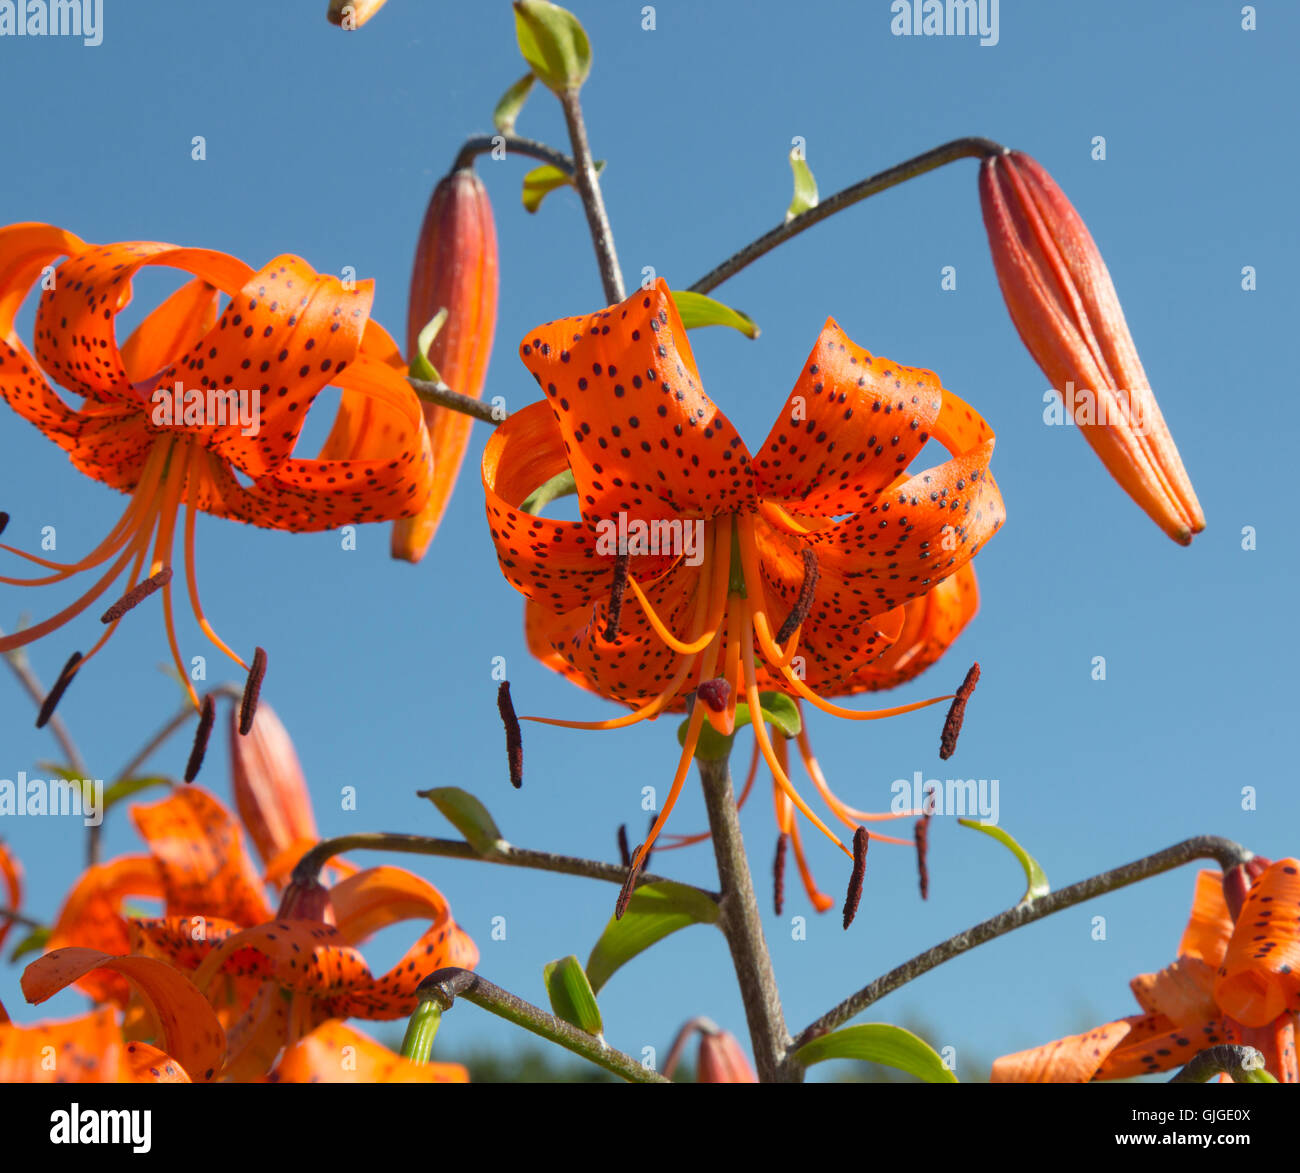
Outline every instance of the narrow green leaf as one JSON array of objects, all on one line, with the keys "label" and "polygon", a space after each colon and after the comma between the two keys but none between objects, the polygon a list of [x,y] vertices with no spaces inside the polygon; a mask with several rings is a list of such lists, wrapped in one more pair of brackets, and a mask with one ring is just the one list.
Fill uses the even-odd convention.
[{"label": "narrow green leaf", "polygon": [[441,377],[427,357],[428,349],[446,321],[449,311],[444,307],[423,327],[418,335],[415,353],[409,357],[408,364],[410,376],[424,381],[441,382]]},{"label": "narrow green leaf", "polygon": [[[528,212],[533,213],[537,211],[546,195],[562,187],[573,185],[571,177],[563,171],[549,164],[544,164],[526,173],[522,189],[522,204]],[[604,160],[594,162],[595,169],[598,174],[603,170]]]},{"label": "narrow green leaf", "polygon": [[851,1026],[814,1039],[799,1049],[794,1056],[806,1066],[833,1059],[849,1059],[870,1061],[908,1072],[929,1083],[958,1083],[954,1073],[945,1066],[940,1056],[923,1040],[911,1032],[891,1024],[875,1023]]},{"label": "narrow green leaf", "polygon": [[598,992],[618,969],[630,959],[677,930],[696,923],[716,923],[719,908],[707,895],[684,885],[664,881],[639,887],[633,892],[622,919],[611,918],[588,959],[585,971],[594,992]]},{"label": "narrow green leaf", "polygon": [[145,790],[174,785],[174,780],[164,776],[142,776],[119,780],[105,789],[103,800],[103,806],[105,811],[124,799],[131,797]]},{"label": "narrow green leaf", "polygon": [[572,469],[567,469],[557,474],[531,493],[520,506],[520,510],[538,516],[542,509],[553,500],[576,493],[576,482]]},{"label": "narrow green leaf", "polygon": [[544,978],[553,1011],[558,1017],[589,1034],[599,1037],[603,1035],[603,1021],[588,977],[577,957],[571,955],[547,964],[544,969]]},{"label": "narrow green leaf", "polygon": [[51,935],[52,931],[50,927],[41,926],[32,929],[16,944],[9,957],[9,963],[14,963],[20,958],[30,953],[43,951]]},{"label": "narrow green leaf", "polygon": [[759,327],[750,317],[705,295],[685,290],[671,292],[685,328],[690,329],[716,325],[728,326],[739,331],[750,339],[756,339],[760,333]]},{"label": "narrow green leaf", "polygon": [[470,845],[482,855],[489,856],[500,852],[509,846],[487,809],[475,796],[458,787],[442,787],[416,792],[417,796],[429,799],[435,806],[462,834]]},{"label": "narrow green leaf", "polygon": [[504,135],[513,133],[517,118],[533,86],[535,75],[530,71],[510,86],[498,101],[493,113],[493,123],[497,130]]},{"label": "narrow green leaf", "polygon": [[1050,890],[1049,882],[1041,866],[1010,834],[998,826],[971,819],[958,819],[959,824],[981,831],[1002,843],[1014,854],[1024,870],[1027,881],[1027,890],[1019,903],[1023,905],[1048,894]]},{"label": "narrow green leaf", "polygon": [[547,0],[515,0],[516,35],[521,53],[535,75],[555,93],[560,94],[580,87],[588,75],[591,63],[591,48],[586,32],[573,14]]},{"label": "narrow green leaf", "polygon": [[785,216],[786,222],[817,205],[819,198],[816,181],[800,149],[791,150],[789,158],[793,174],[794,188],[793,197]]}]

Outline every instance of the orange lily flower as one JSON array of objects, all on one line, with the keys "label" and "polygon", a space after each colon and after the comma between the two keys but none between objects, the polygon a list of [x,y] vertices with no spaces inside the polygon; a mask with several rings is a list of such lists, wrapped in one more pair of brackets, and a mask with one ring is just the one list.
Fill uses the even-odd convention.
[{"label": "orange lily flower", "polygon": [[1052,178],[1036,161],[1019,151],[986,157],[980,168],[981,205],[1000,286],[1021,340],[1052,383],[1052,388],[1108,470],[1130,496],[1172,539],[1186,546],[1205,526],[1204,515],[1145,374],[1104,260],[1081,218]]},{"label": "orange lily flower", "polygon": [[1235,923],[1224,896],[1223,876],[1216,871],[1198,873],[1194,904],[1175,962],[1157,973],[1138,976],[1129,984],[1143,1012],[1104,1025],[1093,1031],[997,1059],[993,1067],[992,1082],[1078,1082],[1124,1078],[1181,1068],[1202,1049],[1221,1043],[1249,1045],[1263,1053],[1266,1070],[1282,1083],[1300,1082],[1294,1039],[1300,1015],[1300,920],[1295,911],[1300,901],[1300,862],[1288,858],[1269,865],[1255,879]]},{"label": "orange lily flower", "polygon": [[[692,704],[685,744],[664,808],[631,862],[636,872],[682,790],[705,719],[723,736],[733,732],[737,700],[758,711],[760,689],[778,689],[844,719],[870,720],[919,709],[947,696],[874,712],[843,708],[825,699],[871,688],[863,669],[903,635],[907,607],[962,568],[1003,522],[1002,500],[988,467],[994,443],[991,428],[932,374],[871,356],[829,320],[772,431],[754,456],[703,389],[684,328],[664,281],[614,307],[537,327],[520,347],[546,398],[513,414],[489,439],[482,466],[488,521],[504,575],[528,600],[528,642],[547,664],[585,687],[633,708],[629,715],[596,723],[526,718],[571,728],[616,729]],[[567,523],[530,515],[519,507],[538,486],[567,469],[574,477],[583,520]],[[797,792],[761,720],[753,726],[760,751],[791,805],[851,854]],[[907,467],[932,435],[953,455],[944,465],[908,476]]]},{"label": "orange lily flower", "polygon": [[[125,593],[103,613],[106,629],[88,653],[68,661],[46,710],[113,633],[125,612],[155,590],[161,590],[170,652],[196,708],[200,704],[180,654],[172,617],[173,547],[181,505],[186,507],[184,534],[186,585],[196,620],[215,646],[247,670],[247,663],[219,638],[199,605],[194,549],[195,522],[198,511],[263,527],[303,532],[412,515],[421,509],[432,482],[432,460],[422,415],[395,343],[369,316],[374,282],[349,287],[292,256],[280,256],[258,271],[225,253],[146,242],[90,246],[67,231],[39,223],[0,228],[0,397],[64,450],[78,470],[131,497],[129,506],[103,542],[79,561],[63,564],[0,545],[50,572],[34,578],[0,578],[3,583],[32,586],[61,582],[108,565],[92,587],[58,614],[0,640],[0,654],[44,637],[80,615],[125,576]],[[119,348],[113,321],[130,300],[132,278],[145,266],[165,266],[193,277],[153,311]],[[334,426],[316,460],[294,454],[303,422],[315,398],[330,383],[344,391]],[[16,336],[13,320],[30,287],[39,280],[43,290],[37,310],[33,357]],[[69,407],[48,379],[83,401]]]},{"label": "orange lily flower", "polygon": [[392,1052],[368,1036],[335,1019],[321,1024],[287,1050],[269,1077],[269,1082],[292,1083],[468,1083],[468,1071],[460,1064],[436,1062],[418,1064]]}]

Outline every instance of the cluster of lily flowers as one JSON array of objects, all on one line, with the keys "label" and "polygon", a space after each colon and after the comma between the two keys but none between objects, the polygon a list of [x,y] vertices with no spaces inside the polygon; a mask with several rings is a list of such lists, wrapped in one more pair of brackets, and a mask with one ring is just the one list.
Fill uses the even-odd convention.
[{"label": "cluster of lily flowers", "polygon": [[[130,498],[118,523],[84,559],[64,564],[2,545],[43,572],[1,583],[39,587],[98,572],[82,596],[49,618],[0,639],[1,654],[53,635],[103,600],[102,633],[86,653],[73,653],[40,712],[40,724],[133,608],[160,592],[170,653],[201,717],[185,780],[198,776],[216,704],[188,683],[173,622],[173,553],[183,507],[184,577],[193,615],[208,639],[250,675],[232,734],[232,757],[263,795],[238,805],[265,870],[244,854],[240,824],[212,793],[191,786],[131,813],[149,852],[90,868],[67,897],[44,955],[25,970],[23,992],[36,1003],[73,984],[100,1007],[72,1023],[0,1027],[0,1078],[40,1078],[44,1046],[62,1054],[54,1078],[292,1079],[337,1076],[339,1047],[356,1046],[365,1078],[463,1078],[463,1068],[410,1064],[352,1030],[343,1020],[408,1016],[421,978],[443,965],[473,966],[477,954],[434,887],[402,869],[335,866],[332,887],[289,881],[292,866],[315,840],[304,785],[275,716],[257,701],[267,656],[242,657],[221,640],[199,602],[194,542],[197,513],[298,533],[393,520],[395,556],[418,562],[430,544],[468,442],[469,418],[417,399],[398,345],[369,317],[373,283],[343,283],[288,255],[255,270],[224,253],[145,242],[94,246],[47,224],[0,228],[0,395],[87,474]],[[831,700],[895,688],[935,665],[974,616],[980,598],[972,560],[1004,522],[1005,510],[991,467],[994,430],[931,372],[870,354],[828,319],[768,437],[752,452],[704,389],[673,294],[662,280],[618,305],[536,327],[519,351],[543,396],[497,426],[481,460],[487,519],[504,578],[523,595],[528,648],[545,666],[628,710],[606,721],[523,718],[569,728],[613,730],[676,711],[687,724],[669,794],[645,840],[630,854],[626,895],[670,816],[705,732],[731,737],[741,703],[758,715],[769,692],[846,720],[876,720],[952,700],[942,753],[950,754],[978,666],[954,694],[868,711]],[[1085,435],[1122,486],[1174,540],[1187,544],[1205,520],[1150,391],[1101,257],[1076,212],[1035,161],[1010,152],[984,160],[980,193],[1002,289],[1021,337],[1056,387],[1131,388]],[[426,355],[465,394],[481,394],[496,307],[495,235],[481,183],[464,167],[440,183],[425,224],[412,289],[413,324],[438,300],[451,309],[449,330]],[[1225,1038],[1277,1028],[1265,1054],[1294,1075],[1294,984],[1270,964],[1295,950],[1294,915],[1262,959],[1232,949],[1253,902],[1293,895],[1288,860],[1257,877],[1241,918],[1217,917],[1218,935],[1183,950],[1209,970],[1226,965],[1212,991]],[[814,882],[798,829],[800,815],[854,858],[857,884],[869,838],[924,846],[925,812],[882,816],[847,805],[828,785],[803,726],[793,739],[809,779],[851,846],[812,807],[793,782],[787,738],[760,716],[743,802],[764,762],[772,779],[780,853],[792,846],[809,901],[821,912],[835,903]],[[206,391],[241,386],[259,393],[260,427],[181,417],[159,424],[151,410],[153,392],[187,381]],[[1106,1028],[1116,1054],[1081,1078],[1129,1070],[1129,1050],[1192,1027],[1158,980],[1141,998],[1146,1019]],[[598,526],[690,520],[702,525],[702,557],[598,549]],[[144,266],[168,266],[189,276],[119,347],[114,324]],[[375,979],[356,947],[377,928],[411,917],[429,924],[394,971]],[[332,430],[314,459],[295,451],[305,416],[329,385],[343,392]],[[570,476],[581,518],[555,521],[525,506],[540,485]],[[1268,985],[1269,1019],[1223,985],[1248,972]],[[521,735],[507,687],[501,696],[514,782],[522,780]],[[18,338],[14,319],[30,288],[41,287],[31,350]],[[912,838],[867,834],[867,822],[919,816]],[[270,793],[289,794],[297,816],[272,830]],[[948,452],[943,464],[914,472],[912,463],[932,438]],[[127,895],[162,900],[159,918],[124,913]],[[438,253],[449,278],[431,285],[420,277],[425,254]]]}]

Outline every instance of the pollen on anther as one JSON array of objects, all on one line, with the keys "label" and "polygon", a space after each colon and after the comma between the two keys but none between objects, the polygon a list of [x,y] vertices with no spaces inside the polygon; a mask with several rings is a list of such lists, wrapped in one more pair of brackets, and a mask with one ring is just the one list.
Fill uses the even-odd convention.
[{"label": "pollen on anther", "polygon": [[502,681],[499,686],[497,702],[499,712],[505,728],[510,781],[517,790],[522,787],[523,757],[521,727],[513,705],[508,681]]},{"label": "pollen on anther", "polygon": [[944,760],[949,759],[955,750],[963,722],[966,705],[980,677],[980,665],[976,662],[971,667],[953,699],[944,724],[941,739],[940,757]]},{"label": "pollen on anther", "polygon": [[801,550],[804,567],[804,576],[796,603],[776,635],[776,643],[783,644],[792,637],[795,631],[806,619],[813,602],[819,574],[816,556],[811,547],[804,545]]},{"label": "pollen on anther", "polygon": [[101,618],[103,625],[115,622],[154,593],[168,584],[174,575],[170,566],[163,569],[135,586],[105,611]]},{"label": "pollen on anther", "polygon": [[82,653],[74,652],[65,664],[58,678],[43,702],[37,715],[36,728],[43,728],[53,716],[55,709],[74,677],[78,666],[82,658]]},{"label": "pollen on anther", "polygon": [[186,783],[194,782],[202,765],[215,720],[215,704],[211,694],[206,694],[202,701],[198,726],[183,777]]},{"label": "pollen on anther", "polygon": [[252,729],[260,695],[260,691],[267,665],[267,655],[263,648],[257,646],[241,700],[239,733],[245,737]]},{"label": "pollen on anther", "polygon": [[622,607],[628,579],[629,555],[624,552],[616,556],[610,591],[607,622],[602,638],[607,642],[613,642],[617,637]]},{"label": "pollen on anther", "polygon": [[789,837],[788,833],[781,833],[778,837],[773,869],[774,897],[775,915],[782,915],[784,904],[784,876]]},{"label": "pollen on anther", "polygon": [[869,843],[869,834],[865,827],[859,826],[855,831],[853,843],[854,862],[843,908],[843,927],[847,930],[855,918],[862,895],[866,860]]}]

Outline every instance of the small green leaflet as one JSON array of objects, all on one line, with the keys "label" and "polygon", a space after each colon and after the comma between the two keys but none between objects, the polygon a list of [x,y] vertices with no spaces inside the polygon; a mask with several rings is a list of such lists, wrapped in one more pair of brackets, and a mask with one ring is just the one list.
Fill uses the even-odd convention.
[{"label": "small green leaflet", "polygon": [[957,1083],[957,1077],[944,1063],[939,1054],[915,1034],[893,1024],[875,1023],[848,1027],[814,1039],[799,1049],[794,1056],[806,1066],[832,1059],[847,1059],[871,1061],[908,1072],[929,1083]]},{"label": "small green leaflet", "polygon": [[1041,866],[1011,835],[998,826],[970,819],[958,819],[959,824],[982,832],[1001,842],[1014,854],[1024,870],[1027,881],[1027,889],[1019,904],[1024,905],[1050,893],[1050,884]]},{"label": "small green leaflet", "polygon": [[586,973],[593,992],[597,993],[617,970],[630,959],[677,930],[696,923],[716,923],[718,916],[718,906],[707,894],[685,885],[664,881],[638,887],[633,893],[622,919],[611,918],[588,959]]}]

